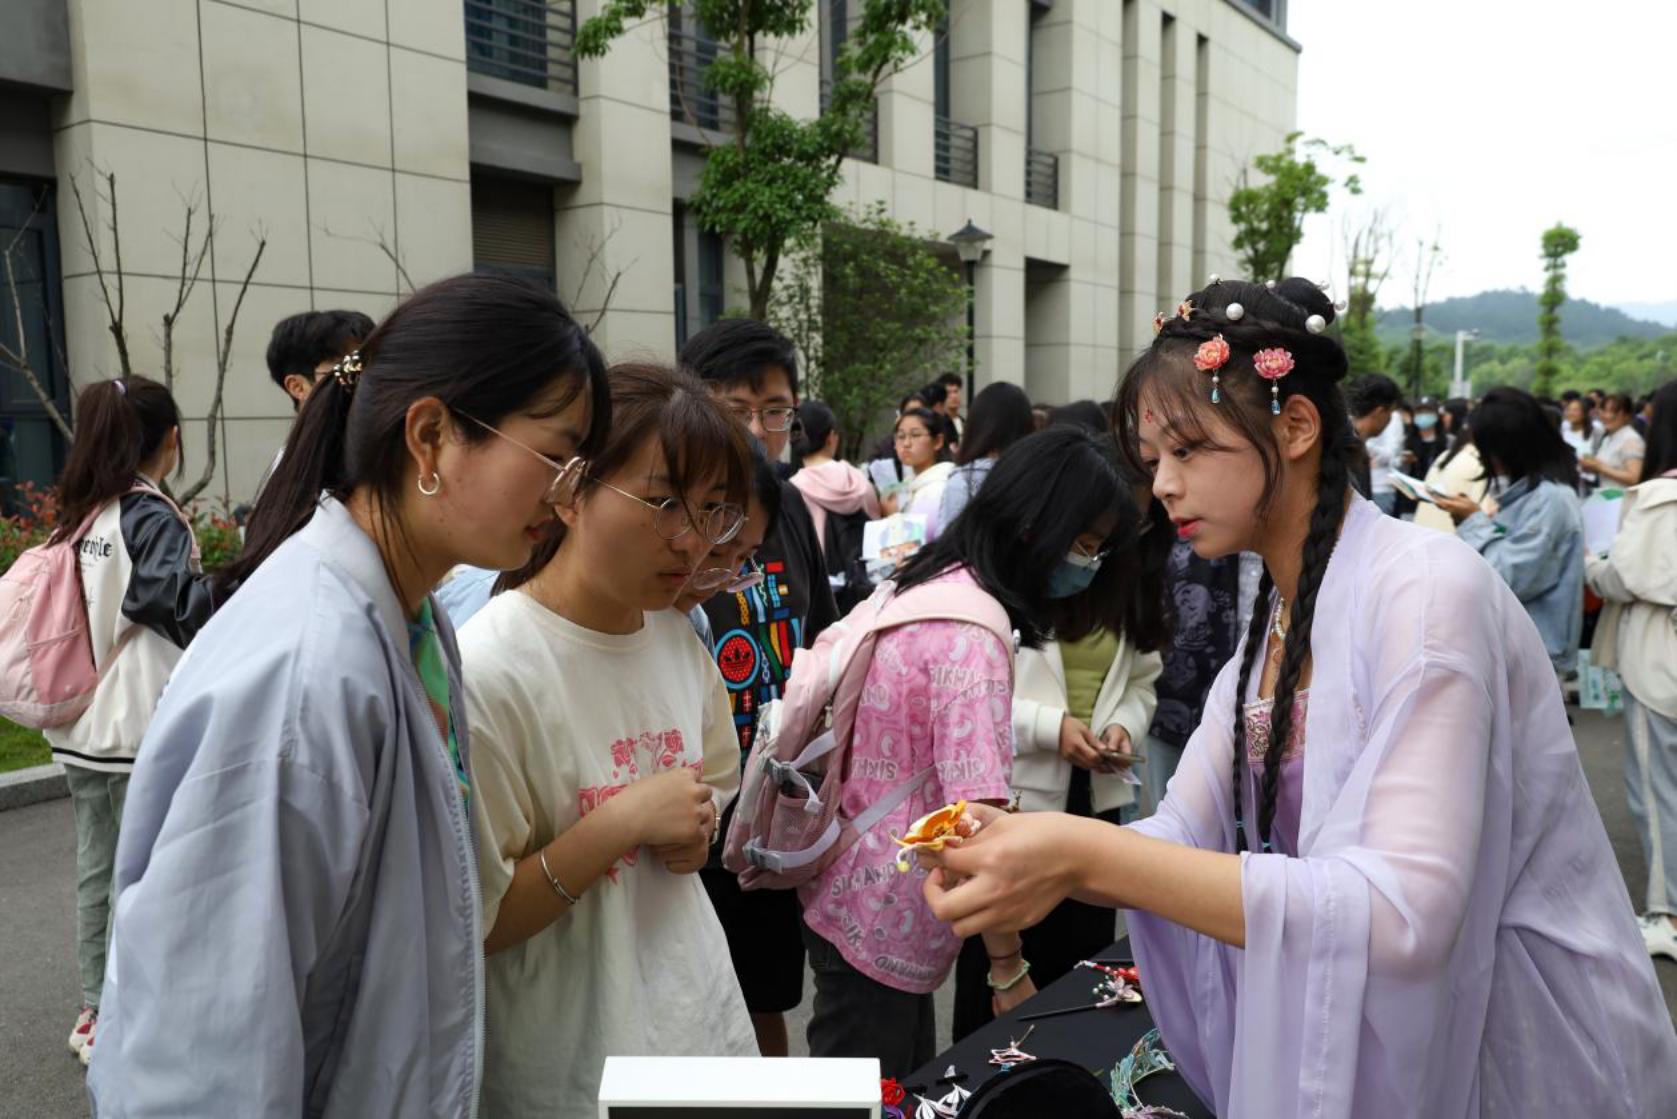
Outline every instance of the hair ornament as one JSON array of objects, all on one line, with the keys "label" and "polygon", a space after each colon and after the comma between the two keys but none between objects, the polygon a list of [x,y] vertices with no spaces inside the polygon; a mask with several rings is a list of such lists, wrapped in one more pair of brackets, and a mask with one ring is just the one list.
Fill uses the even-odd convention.
[{"label": "hair ornament", "polygon": [[1245,307],[1236,301],[1227,305],[1225,312],[1227,318],[1232,322],[1237,322],[1244,318],[1245,312]]},{"label": "hair ornament", "polygon": [[1324,317],[1319,314],[1310,314],[1305,321],[1305,327],[1308,332],[1315,335],[1321,334],[1325,331],[1327,323]]},{"label": "hair ornament", "polygon": [[1344,300],[1341,300],[1334,302],[1333,306],[1336,311],[1342,313],[1348,309],[1348,301]]},{"label": "hair ornament", "polygon": [[127,396],[127,387],[122,377],[113,378],[113,383],[119,395]]},{"label": "hair ornament", "polygon": [[1273,290],[1278,286],[1275,280],[1270,280],[1265,283],[1266,289]]},{"label": "hair ornament", "polygon": [[343,356],[331,369],[331,375],[346,392],[353,392],[365,368],[358,348]]},{"label": "hair ornament", "polygon": [[1153,321],[1153,330],[1156,336],[1161,332],[1167,320],[1166,312],[1160,311],[1155,314]]},{"label": "hair ornament", "polygon": [[1177,316],[1185,321],[1190,320],[1192,315],[1196,308],[1191,299],[1186,299],[1177,306]]},{"label": "hair ornament", "polygon": [[1208,286],[1214,286],[1221,283],[1221,278],[1219,274],[1213,273],[1209,276]]},{"label": "hair ornament", "polygon": [[1231,353],[1230,346],[1220,333],[1200,345],[1194,356],[1194,365],[1201,373],[1211,373],[1212,379],[1211,402],[1215,404],[1220,403],[1220,370],[1228,361]]},{"label": "hair ornament", "polygon": [[1269,348],[1257,352],[1253,357],[1254,368],[1258,375],[1270,381],[1272,397],[1271,412],[1277,416],[1280,412],[1277,381],[1292,372],[1295,366],[1293,355],[1285,348]]}]

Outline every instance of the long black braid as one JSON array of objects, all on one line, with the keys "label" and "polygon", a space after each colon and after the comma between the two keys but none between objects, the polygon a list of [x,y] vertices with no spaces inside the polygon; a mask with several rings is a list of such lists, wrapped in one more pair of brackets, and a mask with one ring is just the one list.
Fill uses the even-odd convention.
[{"label": "long black braid", "polygon": [[[1289,619],[1275,691],[1258,808],[1257,833],[1263,850],[1269,849],[1276,808],[1281,761],[1292,732],[1298,684],[1309,655],[1316,599],[1338,538],[1353,464],[1361,453],[1339,384],[1348,370],[1343,346],[1324,329],[1336,316],[1331,300],[1314,283],[1293,277],[1276,285],[1216,281],[1189,296],[1186,315],[1165,316],[1154,344],[1133,366],[1119,389],[1117,425],[1121,451],[1139,467],[1138,415],[1142,394],[1165,412],[1164,422],[1186,438],[1205,434],[1206,409],[1213,407],[1263,458],[1266,484],[1259,513],[1263,516],[1280,485],[1281,462],[1271,429],[1272,411],[1288,398],[1299,394],[1313,402],[1321,418],[1321,452],[1316,501],[1307,531],[1295,601],[1289,604]],[[1243,806],[1243,770],[1248,752],[1243,708],[1253,667],[1267,643],[1274,583],[1266,571],[1248,626],[1234,715],[1233,800],[1237,852],[1249,848]],[[1194,369],[1192,359],[1199,345],[1219,335],[1229,344],[1230,357],[1219,371],[1220,404],[1210,403],[1211,378]],[[1252,355],[1266,348],[1285,348],[1295,357],[1294,371],[1276,382],[1257,375]]]}]

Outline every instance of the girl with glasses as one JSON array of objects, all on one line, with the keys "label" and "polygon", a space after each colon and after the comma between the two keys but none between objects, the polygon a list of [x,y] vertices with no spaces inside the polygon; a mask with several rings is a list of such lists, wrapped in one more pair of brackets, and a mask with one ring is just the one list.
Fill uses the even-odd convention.
[{"label": "girl with glasses", "polygon": [[603,362],[586,334],[552,295],[512,280],[478,273],[441,281],[415,292],[309,395],[250,522],[244,555],[219,577],[228,599],[178,664],[142,743],[125,805],[114,883],[115,922],[90,1085],[95,1114],[442,1116],[465,1119],[477,1114],[483,1014],[482,930],[470,818],[479,798],[469,785],[470,737],[452,628],[427,593],[452,565],[517,568],[554,512],[546,500],[555,471],[464,416],[470,415],[559,461],[590,453],[608,423]]},{"label": "girl with glasses", "polygon": [[881,504],[886,515],[897,513],[921,517],[925,520],[927,542],[935,539],[941,527],[940,511],[945,488],[955,468],[947,456],[942,418],[925,408],[910,408],[899,416],[894,429],[895,449],[900,463],[911,474],[901,492],[884,499]]},{"label": "girl with glasses", "polygon": [[739,779],[738,752],[726,693],[714,665],[674,606],[715,552],[741,532],[750,477],[746,433],[691,376],[655,366],[622,365],[610,370],[612,426],[599,452],[566,472],[556,495],[557,519],[532,558],[461,632],[474,744],[477,841],[484,913],[487,1001],[483,1113],[498,1116],[594,1117],[601,1067],[609,1054],[755,1055],[757,1047],[738,984],[727,967],[724,935],[697,875]]}]

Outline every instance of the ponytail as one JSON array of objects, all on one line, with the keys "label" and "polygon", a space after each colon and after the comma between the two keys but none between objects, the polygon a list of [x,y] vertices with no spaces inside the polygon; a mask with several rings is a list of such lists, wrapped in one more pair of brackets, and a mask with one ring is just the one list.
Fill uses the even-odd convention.
[{"label": "ponytail", "polygon": [[95,383],[78,394],[75,410],[75,436],[58,487],[58,522],[50,539],[53,544],[66,541],[89,515],[130,490],[141,466],[157,454],[171,430],[179,430],[179,409],[170,391],[161,384],[143,376],[130,376]]}]

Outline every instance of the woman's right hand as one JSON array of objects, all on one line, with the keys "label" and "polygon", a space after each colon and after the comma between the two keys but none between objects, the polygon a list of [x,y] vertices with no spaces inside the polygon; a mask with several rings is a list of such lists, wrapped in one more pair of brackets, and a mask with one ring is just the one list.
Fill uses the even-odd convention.
[{"label": "woman's right hand", "polygon": [[708,840],[715,818],[712,788],[700,781],[695,770],[683,767],[666,771],[634,782],[609,803],[621,805],[620,811],[628,812],[635,844],[653,847],[687,847]]},{"label": "woman's right hand", "polygon": [[1101,753],[1102,744],[1088,726],[1068,713],[1064,715],[1061,724],[1058,750],[1063,759],[1076,766],[1090,771],[1105,770],[1106,762]]}]

